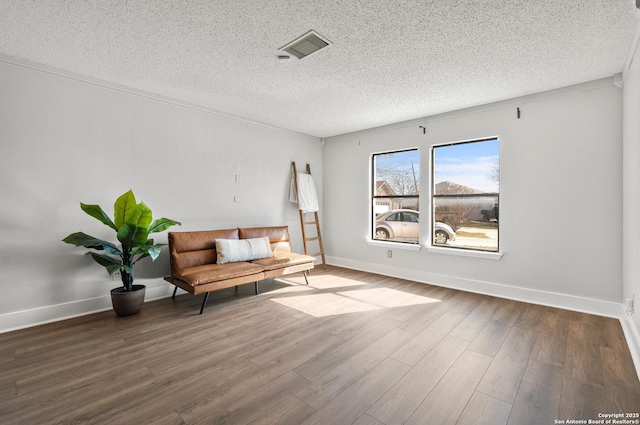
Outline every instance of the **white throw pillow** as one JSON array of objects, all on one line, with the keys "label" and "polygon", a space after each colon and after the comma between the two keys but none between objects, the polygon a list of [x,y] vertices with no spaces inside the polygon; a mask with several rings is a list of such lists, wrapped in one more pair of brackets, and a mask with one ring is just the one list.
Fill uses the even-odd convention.
[{"label": "white throw pillow", "polygon": [[248,261],[256,259],[272,257],[272,251],[269,239],[267,236],[261,238],[239,239],[216,239],[215,243],[217,252],[217,264],[223,264],[231,262]]}]

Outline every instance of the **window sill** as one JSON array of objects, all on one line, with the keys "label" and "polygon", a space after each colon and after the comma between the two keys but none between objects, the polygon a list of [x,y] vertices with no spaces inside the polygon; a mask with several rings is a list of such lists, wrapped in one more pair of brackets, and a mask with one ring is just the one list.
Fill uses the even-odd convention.
[{"label": "window sill", "polygon": [[377,240],[367,239],[367,244],[371,246],[376,246],[391,249],[405,250],[412,251],[419,251],[422,247],[418,244],[407,243],[397,242],[389,242],[381,241]]},{"label": "window sill", "polygon": [[477,258],[481,258],[495,260],[500,260],[503,254],[499,252],[478,251],[462,249],[450,248],[443,248],[439,247],[427,246],[427,251],[431,253],[444,254],[449,255],[470,257]]}]

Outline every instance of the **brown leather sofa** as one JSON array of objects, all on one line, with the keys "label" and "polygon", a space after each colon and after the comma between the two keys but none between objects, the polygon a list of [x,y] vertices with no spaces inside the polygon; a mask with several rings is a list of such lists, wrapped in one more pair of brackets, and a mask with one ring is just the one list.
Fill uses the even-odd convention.
[{"label": "brown leather sofa", "polygon": [[[199,314],[203,313],[210,292],[249,283],[255,283],[255,292],[258,293],[258,281],[268,278],[302,272],[308,285],[306,272],[314,267],[314,257],[292,253],[287,226],[241,228],[218,230],[179,232],[168,232],[171,274],[163,279],[176,286],[173,293],[174,298],[178,287],[194,295],[206,294]],[[247,239],[265,237],[269,238],[272,253],[271,257],[245,261],[228,262],[223,264],[217,263],[216,239]]]}]

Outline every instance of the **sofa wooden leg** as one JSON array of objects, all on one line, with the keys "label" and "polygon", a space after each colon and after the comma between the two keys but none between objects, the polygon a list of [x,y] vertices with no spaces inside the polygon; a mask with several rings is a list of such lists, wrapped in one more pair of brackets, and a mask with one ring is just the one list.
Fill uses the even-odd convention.
[{"label": "sofa wooden leg", "polygon": [[200,314],[203,314],[204,309],[208,299],[210,293],[206,291],[205,296],[201,307]]},{"label": "sofa wooden leg", "polygon": [[303,271],[303,275],[306,283],[308,285],[309,283],[307,277],[307,271],[305,271],[307,270]]},{"label": "sofa wooden leg", "polygon": [[258,295],[258,283],[256,280],[255,285],[255,294]]},{"label": "sofa wooden leg", "polygon": [[178,287],[176,285],[173,292],[172,298],[175,298]]}]

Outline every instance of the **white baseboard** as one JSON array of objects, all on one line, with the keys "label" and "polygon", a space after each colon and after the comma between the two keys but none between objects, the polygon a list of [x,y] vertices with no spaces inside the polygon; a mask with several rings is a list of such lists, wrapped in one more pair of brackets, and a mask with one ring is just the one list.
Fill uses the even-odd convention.
[{"label": "white baseboard", "polygon": [[333,265],[393,277],[460,290],[553,307],[599,315],[607,317],[620,318],[620,312],[621,304],[569,295],[507,285],[484,281],[461,278],[453,276],[395,267],[334,257],[326,257],[327,263]]},{"label": "white baseboard", "polygon": [[[112,309],[110,294],[104,296],[48,306],[8,313],[0,315],[0,333],[3,333],[72,318]],[[172,296],[173,286],[167,283],[161,283],[157,285],[146,284],[145,302],[146,301]]]},{"label": "white baseboard", "polygon": [[452,276],[395,267],[335,257],[326,256],[327,264],[362,271],[439,286],[535,304],[615,318],[620,321],[636,368],[636,372],[640,380],[640,334],[635,324],[624,312],[624,304],[569,295],[476,280],[460,278]]},{"label": "white baseboard", "polygon": [[621,316],[620,320],[627,343],[629,347],[639,379],[640,379],[640,333],[634,322],[630,317],[626,315],[624,304],[621,309]]}]

